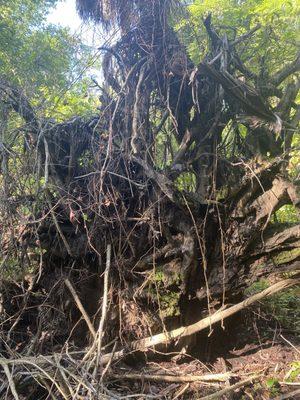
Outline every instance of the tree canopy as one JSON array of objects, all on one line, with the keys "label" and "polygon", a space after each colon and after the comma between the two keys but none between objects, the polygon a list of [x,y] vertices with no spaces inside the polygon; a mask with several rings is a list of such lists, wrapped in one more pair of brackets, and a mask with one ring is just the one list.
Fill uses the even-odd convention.
[{"label": "tree canopy", "polygon": [[[19,0],[11,2],[1,2],[0,6],[1,18],[0,63],[1,79],[9,82],[20,87],[25,95],[30,99],[37,108],[41,106],[44,113],[55,108],[55,112],[59,112],[57,101],[60,96],[62,106],[65,94],[69,97],[72,92],[83,101],[83,97],[86,93],[86,89],[83,89],[85,83],[73,87],[79,76],[84,80],[85,72],[89,63],[90,52],[87,47],[81,43],[79,38],[71,34],[67,29],[46,23],[46,18],[49,12],[57,2],[53,0],[38,1],[28,0]],[[76,114],[76,107],[71,113]]]}]

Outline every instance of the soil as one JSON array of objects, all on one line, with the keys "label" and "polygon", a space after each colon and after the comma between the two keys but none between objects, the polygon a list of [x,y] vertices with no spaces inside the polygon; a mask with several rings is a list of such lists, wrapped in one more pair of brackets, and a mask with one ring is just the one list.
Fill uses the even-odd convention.
[{"label": "soil", "polygon": [[[300,337],[290,332],[283,331],[274,320],[263,317],[249,316],[249,311],[246,316],[240,316],[240,322],[236,326],[235,334],[231,334],[232,340],[223,351],[217,346],[213,352],[213,340],[207,340],[206,349],[199,358],[186,354],[179,353],[169,354],[171,360],[158,362],[152,360],[152,355],[150,354],[147,361],[142,362],[140,358],[133,358],[122,364],[123,375],[129,374],[152,375],[158,374],[175,375],[199,375],[230,372],[233,376],[225,383],[176,383],[150,382],[142,379],[136,380],[111,380],[111,386],[120,393],[144,393],[138,398],[145,399],[149,396],[165,399],[199,399],[254,375],[260,376],[249,384],[217,399],[279,400],[287,398],[294,399],[300,399],[300,364],[295,368],[296,363],[300,362]],[[120,364],[118,364],[118,370],[117,374],[120,374]],[[245,325],[246,320],[250,325]]]}]

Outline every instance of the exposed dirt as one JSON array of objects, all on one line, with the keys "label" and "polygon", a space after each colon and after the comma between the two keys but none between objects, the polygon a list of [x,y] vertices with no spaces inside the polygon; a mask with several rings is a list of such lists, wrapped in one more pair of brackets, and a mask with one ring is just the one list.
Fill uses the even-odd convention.
[{"label": "exposed dirt", "polygon": [[[151,361],[152,355],[151,353],[146,361],[138,357],[130,359],[120,367],[118,363],[118,375],[122,369],[124,375],[133,374],[139,374],[142,378],[134,380],[125,378],[115,380],[108,378],[114,388],[121,393],[143,393],[145,397],[141,395],[140,399],[147,398],[149,395],[164,399],[199,399],[257,374],[257,379],[244,386],[218,398],[223,399],[241,399],[264,400],[289,398],[294,399],[300,399],[300,370],[299,366],[300,356],[300,338],[275,326],[275,321],[254,317],[249,318],[249,312],[247,316],[240,317],[240,321],[236,323],[236,331],[231,333],[232,341],[223,351],[217,347],[213,350],[214,340],[208,340],[205,346],[206,350],[199,359],[186,354],[179,353],[169,354],[170,360],[157,362]],[[218,383],[176,382],[168,383],[152,381],[143,379],[142,375],[173,375],[178,376],[214,374],[227,372],[232,375],[227,382]],[[245,321],[251,321],[251,325],[246,326]],[[224,331],[226,339],[231,335]]]}]

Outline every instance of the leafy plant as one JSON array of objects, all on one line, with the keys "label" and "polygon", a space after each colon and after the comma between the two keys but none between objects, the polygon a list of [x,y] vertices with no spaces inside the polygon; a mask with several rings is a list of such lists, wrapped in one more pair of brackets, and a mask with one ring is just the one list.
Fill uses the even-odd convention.
[{"label": "leafy plant", "polygon": [[280,383],[279,385],[279,380],[276,378],[272,378],[274,377],[267,379],[266,384],[267,388],[269,389],[272,396],[277,395],[279,393]]},{"label": "leafy plant", "polygon": [[295,361],[291,363],[291,368],[288,373],[287,373],[285,377],[286,381],[290,382],[294,382],[296,380],[300,377],[300,361]]}]

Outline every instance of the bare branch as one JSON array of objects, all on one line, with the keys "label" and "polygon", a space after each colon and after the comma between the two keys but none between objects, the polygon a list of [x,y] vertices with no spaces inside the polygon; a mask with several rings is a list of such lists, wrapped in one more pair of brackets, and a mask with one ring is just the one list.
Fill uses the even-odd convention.
[{"label": "bare branch", "polygon": [[240,43],[246,40],[252,36],[255,32],[261,28],[261,24],[257,24],[256,26],[251,29],[251,30],[244,34],[240,36],[232,42],[231,41],[231,45],[235,45]]},{"label": "bare branch", "polygon": [[22,91],[3,79],[0,79],[0,95],[1,101],[5,103],[11,107],[29,124],[30,124],[34,133],[37,133],[39,126],[38,120],[34,110],[30,104],[29,100],[26,97]]}]

